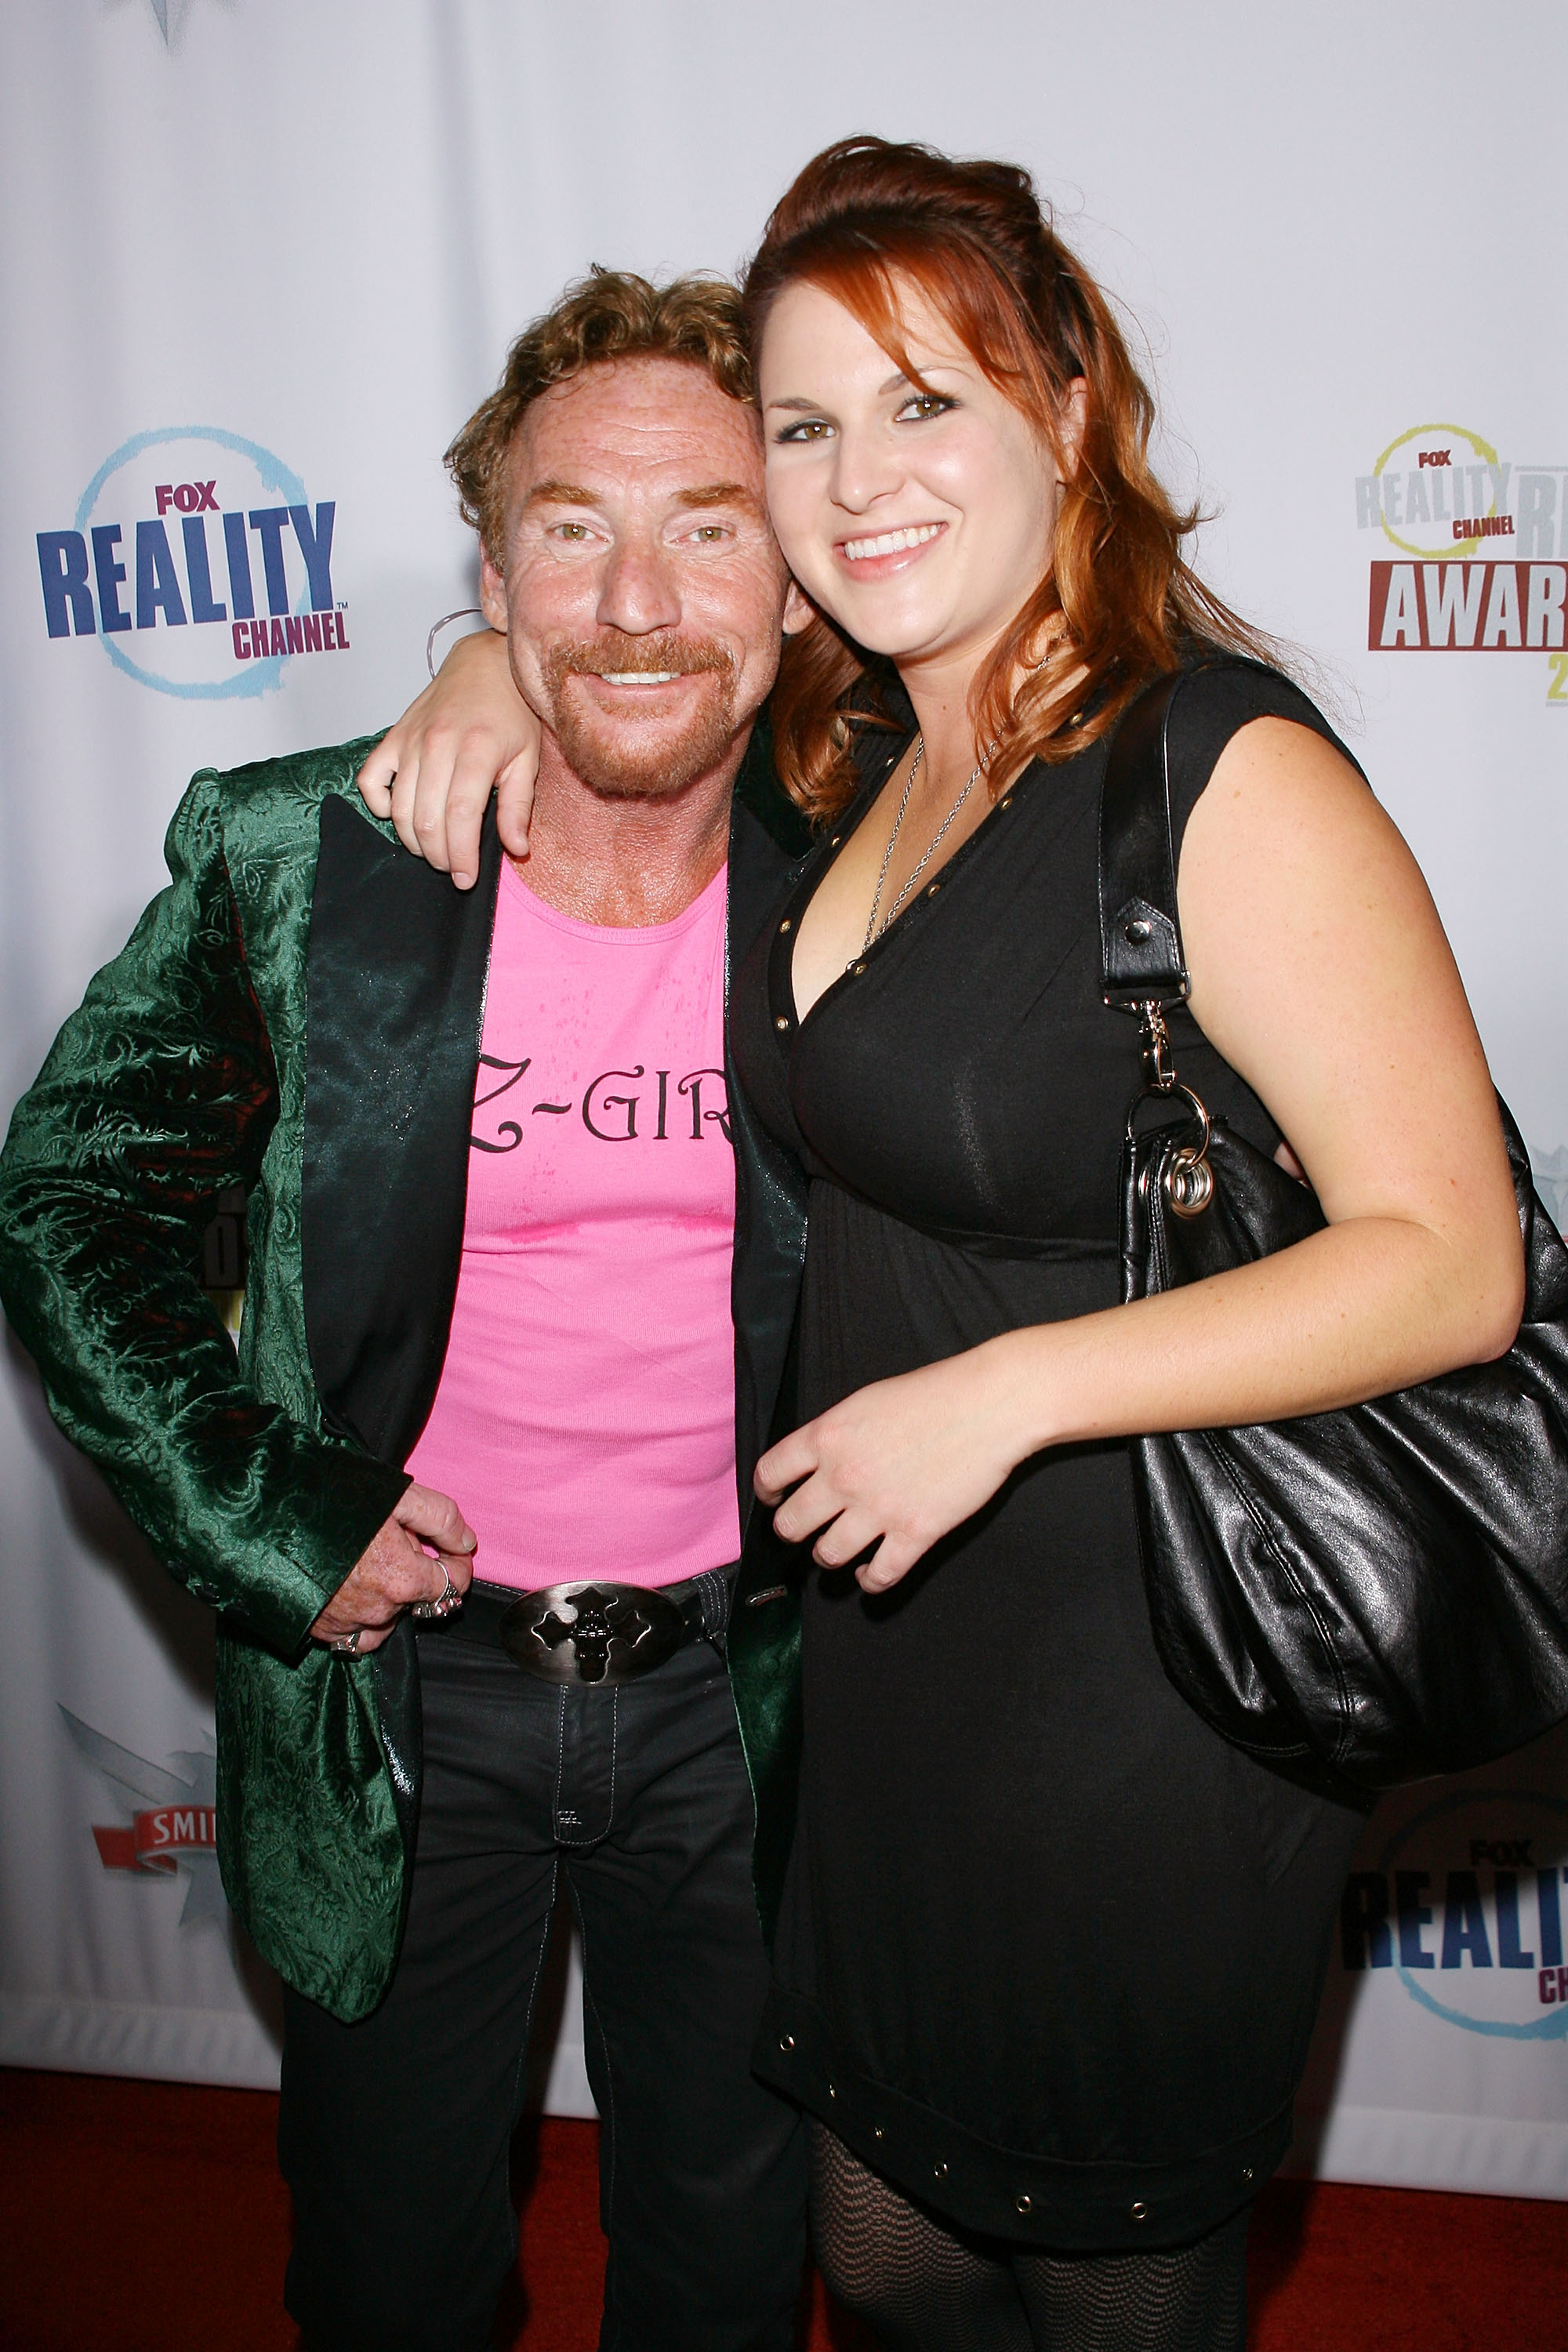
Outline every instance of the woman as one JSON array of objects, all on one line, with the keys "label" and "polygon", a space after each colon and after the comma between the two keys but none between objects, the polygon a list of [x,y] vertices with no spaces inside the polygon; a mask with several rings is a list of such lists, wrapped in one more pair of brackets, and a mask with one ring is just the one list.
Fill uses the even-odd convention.
[{"label": "woman", "polygon": [[733,1052],[758,1113],[813,1179],[799,1349],[800,1423],[760,1464],[758,1493],[821,1568],[802,1601],[805,1760],[758,2069],[815,2118],[814,2232],[828,2283],[895,2347],[1240,2347],[1247,2208],[1284,2150],[1338,1895],[1363,1816],[1278,1778],[1207,1730],[1163,1676],[1143,1601],[1125,1440],[1133,1433],[1270,1420],[1356,1402],[1508,1349],[1523,1296],[1519,1223],[1484,1060],[1448,949],[1415,863],[1321,717],[1277,672],[1216,667],[1182,689],[1172,741],[1179,908],[1194,993],[1172,1029],[1179,1071],[1235,1129],[1306,1171],[1330,1223],[1298,1247],[1190,1290],[1119,1306],[1115,1171],[1125,1110],[1140,1082],[1137,1033],[1101,1002],[1095,896],[1097,793],[1116,719],[1152,676],[1254,642],[1180,562],[1183,522],[1147,467],[1150,409],[1104,297],[1047,226],[1024,173],[861,139],[818,156],[776,209],[746,282],[774,530],[819,619],[788,652],[772,709],[781,778],[824,833],[732,994]]}]

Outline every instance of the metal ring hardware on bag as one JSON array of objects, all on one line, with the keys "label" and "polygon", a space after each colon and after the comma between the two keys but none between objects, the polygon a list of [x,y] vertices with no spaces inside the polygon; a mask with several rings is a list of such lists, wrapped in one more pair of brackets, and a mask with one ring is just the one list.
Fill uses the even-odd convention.
[{"label": "metal ring hardware on bag", "polygon": [[1181,1145],[1163,1164],[1162,1181],[1172,1213],[1185,1219],[1198,1216],[1207,1208],[1214,1195],[1214,1177],[1207,1157],[1212,1126],[1206,1107],[1194,1090],[1177,1078],[1171,1057],[1170,1038],[1162,1003],[1151,998],[1140,1005],[1146,1084],[1129,1109],[1126,1131],[1128,1145],[1132,1145],[1136,1109],[1143,1100],[1152,1098],[1169,1100],[1178,1094],[1185,1097],[1200,1122],[1200,1138],[1195,1145]]}]

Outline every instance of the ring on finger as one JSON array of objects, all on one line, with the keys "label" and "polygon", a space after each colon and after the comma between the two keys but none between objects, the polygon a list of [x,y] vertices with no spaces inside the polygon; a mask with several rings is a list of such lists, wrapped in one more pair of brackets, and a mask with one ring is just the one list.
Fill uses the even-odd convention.
[{"label": "ring on finger", "polygon": [[332,1641],[329,1646],[334,1654],[357,1657],[363,1627],[355,1627],[348,1635]]},{"label": "ring on finger", "polygon": [[437,1596],[414,1603],[410,1612],[415,1617],[423,1620],[443,1620],[461,1604],[462,1596],[453,1584],[445,1562],[441,1562],[444,1583],[442,1591]]}]

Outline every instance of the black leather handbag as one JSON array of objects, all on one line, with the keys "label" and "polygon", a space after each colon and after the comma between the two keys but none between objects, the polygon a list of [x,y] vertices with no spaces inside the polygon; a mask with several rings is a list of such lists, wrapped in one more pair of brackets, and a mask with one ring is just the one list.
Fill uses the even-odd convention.
[{"label": "black leather handbag", "polygon": [[[1131,1449],[1145,1585],[1156,1645],[1170,1681],[1214,1729],[1293,1780],[1346,1794],[1475,1766],[1519,1747],[1568,1714],[1568,1251],[1533,1189],[1526,1152],[1507,1108],[1500,1105],[1528,1266],[1523,1324],[1509,1355],[1352,1408],[1254,1426],[1136,1437]],[[1189,671],[1158,680],[1130,709],[1112,740],[1102,790],[1100,839],[1100,931],[1105,1002],[1142,1023],[1145,1087],[1130,1109],[1121,1177],[1121,1297],[1130,1301],[1197,1281],[1288,1247],[1326,1224],[1315,1194],[1209,1112],[1174,1072],[1164,1011],[1190,993],[1177,920],[1168,759],[1169,713]],[[1179,1115],[1150,1125],[1138,1115],[1151,1097]]]}]

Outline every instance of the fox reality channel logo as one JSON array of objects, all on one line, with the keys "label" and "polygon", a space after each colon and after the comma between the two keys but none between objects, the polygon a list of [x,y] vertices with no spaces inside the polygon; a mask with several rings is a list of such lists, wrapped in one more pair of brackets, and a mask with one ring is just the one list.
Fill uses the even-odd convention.
[{"label": "fox reality channel logo", "polygon": [[310,502],[300,478],[268,449],[219,428],[179,425],[136,435],[105,460],[82,494],[71,529],[39,531],[37,541],[47,637],[97,636],[115,667],[144,687],[193,700],[259,695],[280,686],[284,663],[294,656],[349,650],[342,604],[334,597],[331,572],[335,500]]},{"label": "fox reality channel logo", "polygon": [[1469,1790],[1445,1796],[1415,1811],[1386,1839],[1374,1869],[1353,1872],[1344,1891],[1341,1925],[1341,1958],[1348,1971],[1389,1970],[1416,2004],[1449,2025],[1486,2037],[1538,2042],[1568,2040],[1568,1962],[1563,1934],[1568,1883],[1568,1800],[1538,1790]]},{"label": "fox reality channel logo", "polygon": [[1380,532],[1395,554],[1374,556],[1370,568],[1368,647],[1373,652],[1539,652],[1548,656],[1547,701],[1568,710],[1568,655],[1563,630],[1568,582],[1568,464],[1516,466],[1468,426],[1442,423],[1413,426],[1394,438],[1355,488],[1358,529]]}]

